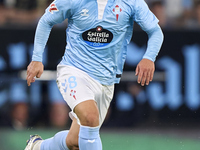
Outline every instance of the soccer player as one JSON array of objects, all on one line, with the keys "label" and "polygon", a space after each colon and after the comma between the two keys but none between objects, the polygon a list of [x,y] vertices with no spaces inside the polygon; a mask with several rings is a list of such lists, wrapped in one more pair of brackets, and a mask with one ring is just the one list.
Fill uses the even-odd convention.
[{"label": "soccer player", "polygon": [[148,42],[146,52],[136,68],[136,76],[138,76],[138,83],[143,86],[153,80],[154,68],[154,62],[163,42],[163,34],[158,24],[158,20],[155,16],[149,9],[144,0],[54,0],[50,5],[40,20],[37,27],[36,32],[32,60],[27,69],[27,83],[29,87],[35,80],[34,77],[39,78],[43,72],[42,55],[51,30],[54,25],[68,19],[68,27],[66,31],[67,39],[67,43],[65,53],[60,63],[57,67],[57,81],[58,87],[65,100],[71,109],[70,116],[73,121],[70,129],[65,131],[58,132],[54,137],[44,140],[38,135],[31,136],[25,149],[26,150],[102,150],[102,145],[99,134],[99,130],[105,118],[108,108],[113,96],[114,84],[119,83],[126,57],[127,45],[130,41],[132,36],[133,26],[134,21],[138,23],[141,27],[148,35]]}]

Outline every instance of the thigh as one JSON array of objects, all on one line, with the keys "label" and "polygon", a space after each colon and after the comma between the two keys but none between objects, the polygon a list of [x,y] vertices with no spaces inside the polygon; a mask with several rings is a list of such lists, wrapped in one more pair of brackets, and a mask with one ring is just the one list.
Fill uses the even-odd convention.
[{"label": "thigh", "polygon": [[113,97],[114,91],[114,85],[108,86],[103,85],[102,87],[102,91],[101,95],[96,96],[96,100],[99,111],[99,119],[100,127],[103,123],[103,121],[104,121],[109,108],[111,102]]},{"label": "thigh", "polygon": [[63,66],[63,67],[58,69],[58,73],[57,82],[58,87],[64,99],[67,103],[73,112],[75,106],[84,101],[87,100],[93,99],[94,101],[94,93],[90,85],[91,84],[89,80],[88,79],[87,74],[86,74],[81,71],[76,69],[77,68],[72,68],[67,66]]}]

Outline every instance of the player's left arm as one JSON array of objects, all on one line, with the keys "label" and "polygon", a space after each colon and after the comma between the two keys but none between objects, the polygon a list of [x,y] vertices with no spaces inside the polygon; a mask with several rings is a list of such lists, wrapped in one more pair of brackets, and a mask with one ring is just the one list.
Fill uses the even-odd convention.
[{"label": "player's left arm", "polygon": [[138,83],[142,85],[143,87],[146,83],[146,85],[150,84],[148,83],[153,80],[154,70],[155,72],[155,66],[154,62],[159,52],[163,42],[164,37],[161,29],[159,25],[158,24],[159,20],[156,17],[149,9],[147,5],[144,0],[135,0],[133,11],[134,12],[134,16],[133,14],[134,19],[147,34],[148,36],[148,40],[146,52],[143,57],[143,58],[139,63],[136,68],[136,76],[138,76]]},{"label": "player's left arm", "polygon": [[146,31],[148,35],[148,41],[146,53],[144,54],[143,58],[139,63],[136,68],[136,76],[138,76],[138,83],[142,85],[143,87],[146,83],[146,85],[150,84],[148,83],[153,80],[154,70],[155,72],[155,66],[154,62],[160,50],[163,40],[164,37],[162,31],[159,26],[158,24],[156,27],[151,30],[147,31]]}]

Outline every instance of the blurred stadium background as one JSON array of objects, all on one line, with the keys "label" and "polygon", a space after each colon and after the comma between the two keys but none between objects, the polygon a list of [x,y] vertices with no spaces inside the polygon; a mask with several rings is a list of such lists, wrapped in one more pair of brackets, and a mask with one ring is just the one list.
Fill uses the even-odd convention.
[{"label": "blurred stadium background", "polygon": [[[121,83],[116,85],[114,97],[109,110],[106,120],[101,129],[103,146],[105,150],[119,150],[123,149],[130,150],[198,150],[200,146],[200,131],[199,127],[200,123],[200,54],[200,0],[146,0],[150,8],[159,19],[165,36],[165,40],[156,62],[156,68],[155,77],[152,83],[148,86],[142,87],[137,84],[134,75],[134,71],[137,64],[144,54],[147,40],[146,34],[135,23],[133,38],[128,48],[128,52]],[[41,80],[37,80],[31,87],[27,87],[25,79],[26,74],[25,70],[31,59],[35,30],[38,20],[52,0],[0,0],[0,150],[20,150],[24,148],[26,139],[32,134],[38,133],[44,138],[52,137],[57,131],[69,128],[71,121],[68,116],[69,109],[63,100],[58,90],[55,80],[56,72],[55,74],[56,66],[59,62],[64,52],[65,44],[65,29],[67,26],[67,21],[55,26],[52,31],[44,54],[44,63],[46,71]]]}]

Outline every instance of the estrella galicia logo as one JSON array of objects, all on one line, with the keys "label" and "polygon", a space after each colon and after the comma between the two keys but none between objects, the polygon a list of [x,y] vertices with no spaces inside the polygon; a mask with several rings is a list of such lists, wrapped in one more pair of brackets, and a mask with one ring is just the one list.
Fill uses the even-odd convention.
[{"label": "estrella galicia logo", "polygon": [[89,45],[93,47],[103,47],[107,45],[112,41],[113,37],[112,31],[111,33],[109,30],[104,29],[100,26],[96,26],[98,27],[85,31],[86,32],[82,33],[82,37],[85,42]]}]

